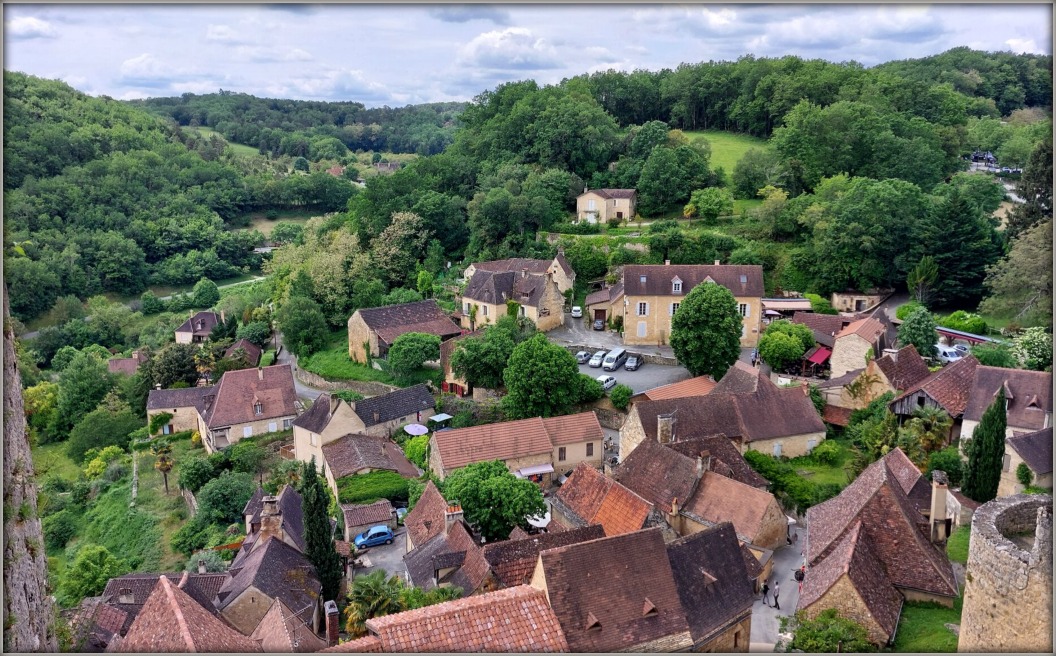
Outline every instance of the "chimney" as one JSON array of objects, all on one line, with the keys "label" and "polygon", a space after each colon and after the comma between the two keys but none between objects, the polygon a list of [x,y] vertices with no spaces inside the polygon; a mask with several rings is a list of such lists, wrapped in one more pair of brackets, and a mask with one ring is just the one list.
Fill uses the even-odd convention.
[{"label": "chimney", "polygon": [[946,507],[948,484],[948,478],[946,473],[940,470],[932,470],[932,489],[929,519],[931,530],[931,540],[935,543],[944,542],[948,537],[946,527],[946,520],[947,516]]},{"label": "chimney", "polygon": [[711,469],[711,458],[710,451],[705,450],[701,452],[697,458],[696,467],[696,475],[698,479],[702,478],[703,474]]},{"label": "chimney", "polygon": [[135,604],[135,597],[131,588],[120,588],[118,598],[118,603],[123,604]]},{"label": "chimney", "polygon": [[380,416],[379,412],[375,411],[373,414],[373,420],[375,424],[379,423],[380,421]]},{"label": "chimney", "polygon": [[720,261],[721,260],[717,259],[713,261],[715,266],[719,266],[720,265]]},{"label": "chimney", "polygon": [[452,525],[463,519],[463,510],[457,500],[448,503],[448,505],[445,511],[445,534],[449,531]]},{"label": "chimney", "polygon": [[528,274],[528,269],[526,268],[522,268],[521,270],[522,278],[526,278]]},{"label": "chimney", "polygon": [[670,262],[671,263],[669,259],[665,259],[664,264],[666,266],[670,266]]},{"label": "chimney", "polygon": [[324,603],[324,608],[326,628],[326,638],[329,647],[338,644],[339,634],[340,617],[337,605],[333,600],[329,600]]},{"label": "chimney", "polygon": [[674,413],[662,414],[657,416],[657,439],[662,444],[667,444],[674,441]]},{"label": "chimney", "polygon": [[263,373],[263,369],[262,367],[258,367],[258,379],[262,381],[264,377]]},{"label": "chimney", "polygon": [[204,559],[198,559],[198,573],[203,574],[207,573],[206,564]]},{"label": "chimney", "polygon": [[889,349],[883,349],[882,353],[885,356],[889,356],[892,362],[897,362],[897,358],[898,350],[894,349],[887,348]]},{"label": "chimney", "polygon": [[160,390],[162,389],[162,385],[159,383],[154,385],[156,390]]},{"label": "chimney", "polygon": [[329,397],[329,412],[331,416],[336,410],[340,400],[335,395],[331,394]]},{"label": "chimney", "polygon": [[138,351],[134,351],[131,356],[132,359],[138,361],[140,358],[140,352]]},{"label": "chimney", "polygon": [[280,540],[284,540],[285,535],[282,526],[282,516],[277,503],[278,499],[274,496],[268,496],[263,498],[263,506],[260,517],[259,537],[254,542],[253,548],[264,544],[268,537],[274,537]]},{"label": "chimney", "polygon": [[220,322],[222,323],[226,323],[225,312],[226,311],[222,310],[220,312]]}]

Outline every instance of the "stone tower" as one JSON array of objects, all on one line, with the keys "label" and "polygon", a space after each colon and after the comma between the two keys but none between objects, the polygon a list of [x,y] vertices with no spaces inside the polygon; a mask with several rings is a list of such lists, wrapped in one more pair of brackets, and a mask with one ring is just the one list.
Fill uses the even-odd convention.
[{"label": "stone tower", "polygon": [[1052,549],[1052,496],[1020,494],[993,500],[978,508],[973,516],[958,648],[958,652],[1031,652],[1052,653],[1053,608]]}]

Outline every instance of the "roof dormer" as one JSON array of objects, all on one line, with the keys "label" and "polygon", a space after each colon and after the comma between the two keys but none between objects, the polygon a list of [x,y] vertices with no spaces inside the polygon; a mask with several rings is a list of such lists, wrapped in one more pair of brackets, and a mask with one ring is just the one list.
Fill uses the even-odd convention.
[{"label": "roof dormer", "polygon": [[683,281],[676,275],[672,280],[672,294],[681,294],[683,291]]}]

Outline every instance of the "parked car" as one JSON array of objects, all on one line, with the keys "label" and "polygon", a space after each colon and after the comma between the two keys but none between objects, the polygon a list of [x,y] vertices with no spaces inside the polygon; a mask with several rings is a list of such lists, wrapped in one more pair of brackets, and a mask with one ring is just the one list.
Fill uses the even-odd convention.
[{"label": "parked car", "polygon": [[366,548],[384,544],[392,544],[394,540],[394,535],[391,529],[385,525],[377,525],[355,537],[354,542],[356,548]]},{"label": "parked car", "polygon": [[607,353],[606,351],[598,351],[590,358],[588,365],[591,367],[601,367],[604,359]]},{"label": "parked car", "polygon": [[954,344],[953,348],[964,357],[968,356],[971,352],[969,346],[962,344]]},{"label": "parked car", "polygon": [[624,365],[624,369],[628,371],[633,371],[638,369],[643,363],[643,359],[641,355],[637,354],[630,354],[627,359]]},{"label": "parked car", "polygon": [[575,356],[578,364],[584,364],[588,362],[591,356],[590,352],[584,351],[578,351]]},{"label": "parked car", "polygon": [[571,310],[571,316],[574,318],[582,318],[582,308],[579,306],[573,306]]},{"label": "parked car", "polygon": [[598,376],[596,380],[602,385],[603,390],[607,391],[616,385],[617,381],[613,376],[609,375],[602,375]]},{"label": "parked car", "polygon": [[956,348],[941,344],[936,344],[935,346],[937,358],[942,364],[948,364],[960,360],[963,356]]},{"label": "parked car", "polygon": [[605,330],[605,324],[604,320],[600,319],[596,319],[593,323],[593,330],[600,331]]},{"label": "parked car", "polygon": [[570,469],[562,474],[556,478],[556,483],[559,487],[564,484],[572,474],[574,470]]}]

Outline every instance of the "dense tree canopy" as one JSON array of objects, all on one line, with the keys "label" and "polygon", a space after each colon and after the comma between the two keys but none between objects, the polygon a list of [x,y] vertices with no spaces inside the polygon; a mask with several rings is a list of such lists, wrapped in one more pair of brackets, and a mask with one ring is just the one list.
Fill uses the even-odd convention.
[{"label": "dense tree canopy", "polygon": [[515,477],[502,461],[486,461],[472,464],[454,471],[445,479],[442,490],[446,499],[458,501],[462,506],[466,521],[479,530],[488,542],[506,539],[514,526],[528,529],[527,518],[544,515],[546,509],[540,488],[533,482]]},{"label": "dense tree canopy", "polygon": [[740,355],[740,340],[743,326],[735,298],[729,290],[718,284],[703,283],[694,287],[679,306],[672,319],[670,343],[679,362],[695,376],[707,374],[719,381]]}]

